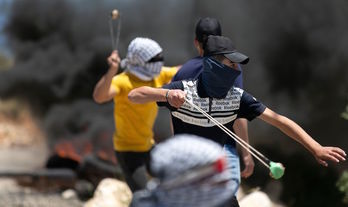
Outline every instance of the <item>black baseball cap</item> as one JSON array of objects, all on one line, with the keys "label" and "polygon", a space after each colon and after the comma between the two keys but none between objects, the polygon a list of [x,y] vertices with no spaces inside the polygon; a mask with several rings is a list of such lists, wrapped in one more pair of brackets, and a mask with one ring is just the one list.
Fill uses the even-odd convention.
[{"label": "black baseball cap", "polygon": [[224,55],[227,58],[233,62],[243,64],[247,64],[249,61],[249,57],[237,51],[232,42],[228,37],[221,36],[217,36],[209,35],[206,43],[204,46],[204,56],[220,55]]},{"label": "black baseball cap", "polygon": [[211,35],[221,36],[222,32],[221,31],[221,27],[219,22],[217,19],[209,17],[204,17],[206,18],[202,18],[197,22],[196,27],[195,35],[196,33],[196,38],[199,42],[203,43],[208,36]]}]

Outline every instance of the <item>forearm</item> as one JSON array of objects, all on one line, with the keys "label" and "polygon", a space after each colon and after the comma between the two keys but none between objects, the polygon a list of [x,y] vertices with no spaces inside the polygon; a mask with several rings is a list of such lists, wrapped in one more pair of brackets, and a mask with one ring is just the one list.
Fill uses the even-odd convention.
[{"label": "forearm", "polygon": [[309,135],[297,124],[293,121],[284,116],[278,114],[274,112],[267,108],[261,116],[260,114],[260,118],[279,129],[284,133],[293,139],[300,143],[308,150],[313,154],[322,146],[317,142]]},{"label": "forearm", "polygon": [[113,97],[110,97],[110,92],[112,80],[113,76],[114,78],[115,72],[112,70],[108,70],[108,72],[99,80],[94,89],[93,96],[94,100],[98,103],[102,103],[110,100]]},{"label": "forearm", "polygon": [[322,146],[317,142],[301,128],[301,127],[291,120],[284,117],[284,121],[285,123],[283,127],[281,127],[282,131],[291,137],[299,142],[311,152],[318,162],[322,165],[327,167],[328,166],[328,162],[326,161],[332,161],[336,163],[338,163],[341,161],[345,161],[345,156],[346,156],[345,152],[341,149],[337,147],[324,147]]},{"label": "forearm", "polygon": [[346,154],[343,150],[337,147],[323,147],[317,142],[309,135],[297,124],[293,121],[285,117],[278,114],[267,108],[266,108],[264,112],[259,116],[259,118],[274,126],[278,128],[290,137],[299,142],[308,150],[312,153],[318,162],[319,163],[324,166],[328,166],[328,161],[332,161],[337,163],[345,160]]},{"label": "forearm", "polygon": [[159,102],[165,102],[167,101],[166,96],[168,89],[157,88],[147,87],[149,86],[144,86],[132,90],[128,95],[128,99],[132,102],[134,103],[138,103],[143,104],[141,103],[146,103],[154,101]]},{"label": "forearm", "polygon": [[290,137],[302,144],[303,146],[313,154],[322,146],[317,142],[307,133],[297,124],[293,121],[283,116],[281,117],[281,121],[280,130],[282,131]]}]

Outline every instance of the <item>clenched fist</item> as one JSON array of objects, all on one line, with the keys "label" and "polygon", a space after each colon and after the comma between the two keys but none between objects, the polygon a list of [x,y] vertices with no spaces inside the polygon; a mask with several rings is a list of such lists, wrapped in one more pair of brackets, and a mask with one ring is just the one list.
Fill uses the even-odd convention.
[{"label": "clenched fist", "polygon": [[170,90],[167,92],[167,96],[166,96],[168,103],[172,106],[176,108],[180,108],[184,103],[185,102],[186,92],[183,91],[178,89],[173,89],[175,90]]}]

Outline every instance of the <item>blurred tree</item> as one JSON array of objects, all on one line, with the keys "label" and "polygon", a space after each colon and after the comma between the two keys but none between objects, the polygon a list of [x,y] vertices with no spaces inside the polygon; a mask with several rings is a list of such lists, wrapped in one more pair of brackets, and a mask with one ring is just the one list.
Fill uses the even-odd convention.
[{"label": "blurred tree", "polygon": [[0,53],[0,71],[3,70],[5,70],[11,68],[13,65],[13,60],[7,57],[3,54]]},{"label": "blurred tree", "polygon": [[[344,194],[343,203],[348,204],[348,170],[347,170],[343,172],[343,173],[337,182],[336,185],[338,187],[339,191],[343,193]],[[341,117],[342,117],[347,120],[348,120],[348,105],[347,105],[345,110],[346,111],[342,112]]]},{"label": "blurred tree", "polygon": [[344,171],[343,173],[337,182],[337,184],[336,184],[340,192],[342,192],[344,194],[343,203],[348,204],[348,170]]},{"label": "blurred tree", "polygon": [[342,117],[347,120],[348,120],[348,105],[347,105],[345,110],[346,111],[342,112],[341,117]]}]

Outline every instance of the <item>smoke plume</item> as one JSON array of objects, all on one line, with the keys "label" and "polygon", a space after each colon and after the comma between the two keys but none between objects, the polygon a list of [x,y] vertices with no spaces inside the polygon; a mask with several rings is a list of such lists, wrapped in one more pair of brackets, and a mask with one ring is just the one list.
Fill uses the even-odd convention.
[{"label": "smoke plume", "polygon": [[[243,68],[245,89],[272,109],[295,120],[319,142],[326,145],[338,145],[347,150],[348,146],[345,136],[348,134],[347,121],[339,117],[348,102],[348,2],[344,0],[304,0],[270,0],[266,1],[248,0],[226,0],[216,1],[206,0],[168,1],[158,0],[145,1],[129,0],[110,1],[60,0],[13,0],[5,30],[15,61],[14,67],[10,70],[0,72],[0,98],[6,98],[15,96],[29,102],[41,118],[49,139],[53,142],[60,139],[82,137],[93,140],[103,132],[107,132],[111,142],[113,126],[112,103],[101,106],[93,103],[92,96],[93,87],[107,69],[106,58],[111,51],[111,45],[108,23],[110,11],[116,7],[121,13],[122,25],[119,49],[121,57],[125,56],[129,41],[138,36],[154,38],[163,47],[167,65],[178,65],[197,55],[193,43],[195,22],[201,17],[212,16],[220,19],[224,36],[230,37],[237,44],[237,49],[251,57],[251,62]],[[250,124],[250,138],[252,145],[265,143],[277,151],[283,152],[306,151],[276,130],[263,123],[256,121]]]}]

